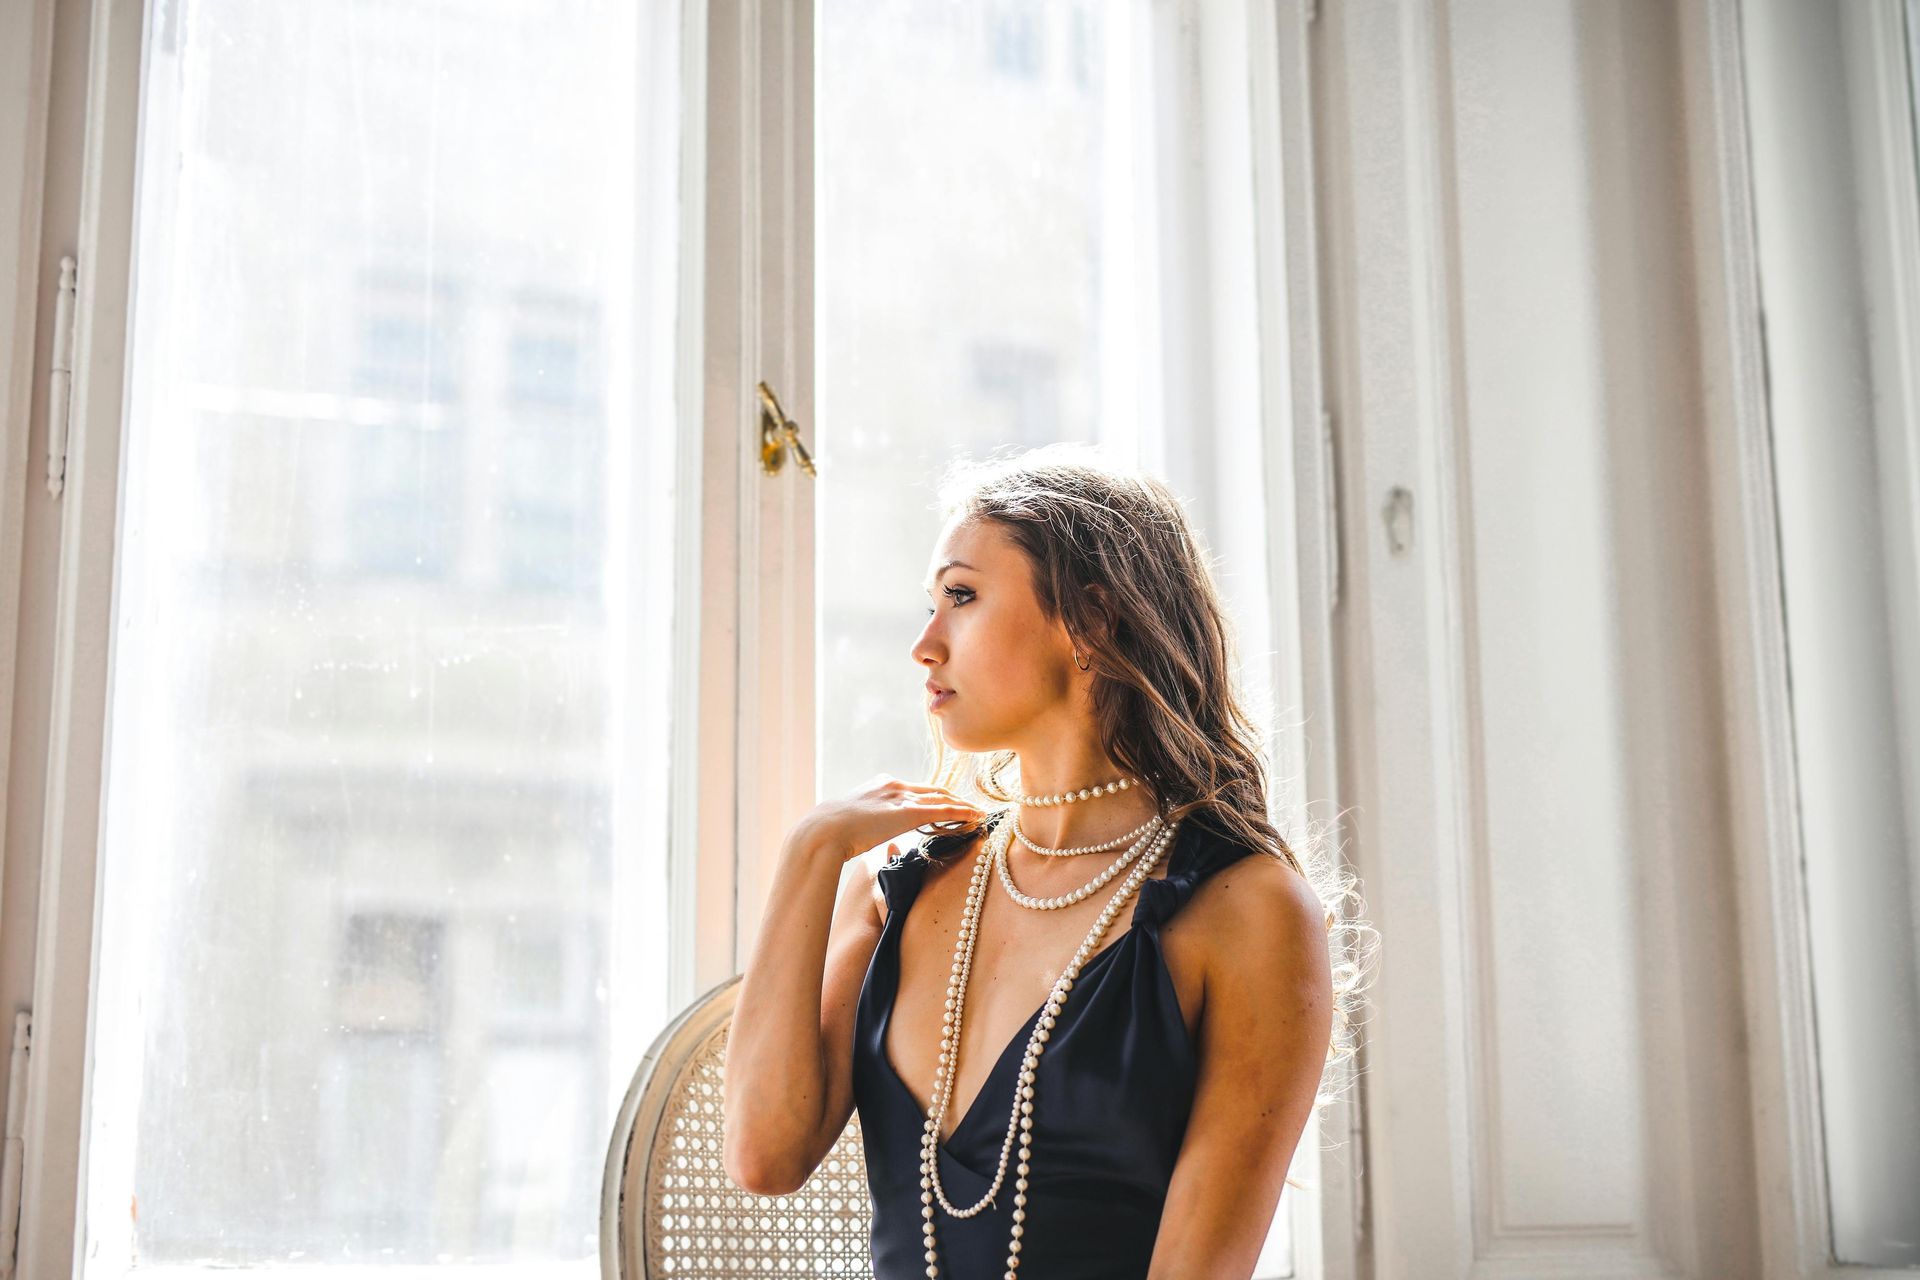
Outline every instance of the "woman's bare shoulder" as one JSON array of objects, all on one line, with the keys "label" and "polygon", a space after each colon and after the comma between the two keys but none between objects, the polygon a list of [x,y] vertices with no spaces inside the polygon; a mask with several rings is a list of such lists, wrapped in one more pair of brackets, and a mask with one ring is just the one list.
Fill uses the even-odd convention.
[{"label": "woman's bare shoulder", "polygon": [[886,901],[879,877],[879,871],[895,859],[896,854],[885,844],[853,857],[844,874],[857,880],[859,889],[871,910],[873,924],[883,924],[887,913]]},{"label": "woman's bare shoulder", "polygon": [[1201,883],[1188,909],[1203,926],[1194,931],[1208,939],[1208,964],[1229,963],[1247,947],[1279,930],[1294,932],[1323,925],[1326,909],[1307,878],[1283,859],[1257,849],[1221,868]]}]

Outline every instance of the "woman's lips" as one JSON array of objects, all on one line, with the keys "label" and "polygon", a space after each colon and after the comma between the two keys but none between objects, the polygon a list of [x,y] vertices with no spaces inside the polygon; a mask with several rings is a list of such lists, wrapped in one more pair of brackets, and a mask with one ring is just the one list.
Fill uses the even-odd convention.
[{"label": "woman's lips", "polygon": [[929,700],[928,705],[930,710],[937,710],[955,695],[953,691],[941,688],[929,681],[925,686]]}]

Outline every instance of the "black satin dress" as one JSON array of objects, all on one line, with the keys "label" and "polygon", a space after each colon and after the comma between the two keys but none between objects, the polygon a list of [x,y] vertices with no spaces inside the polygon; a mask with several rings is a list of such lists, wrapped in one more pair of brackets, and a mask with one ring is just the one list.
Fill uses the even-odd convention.
[{"label": "black satin dress", "polygon": [[[1056,1023],[1036,1071],[1031,1168],[1018,1275],[1033,1280],[1120,1280],[1147,1275],[1166,1194],[1190,1114],[1197,1069],[1196,1047],[1187,1031],[1159,933],[1209,875],[1254,851],[1221,835],[1201,814],[1183,821],[1167,854],[1168,872],[1141,884],[1125,931],[1110,930],[1081,971]],[[925,1280],[919,1148],[926,1115],[885,1054],[886,1036],[898,985],[901,931],[928,868],[927,858],[966,842],[961,835],[940,835],[898,856],[877,872],[890,911],[863,982],[856,1014],[853,1077],[873,1210],[871,1237],[874,1280]],[[1037,1007],[1004,1048],[967,1112],[939,1152],[941,1181],[950,1202],[962,1208],[976,1203],[992,1183],[1008,1128],[1014,1085],[1029,1037],[1043,1010]],[[1016,1133],[997,1201],[970,1218],[956,1218],[932,1201],[943,1280],[998,1280],[1005,1275],[1019,1148]]]}]

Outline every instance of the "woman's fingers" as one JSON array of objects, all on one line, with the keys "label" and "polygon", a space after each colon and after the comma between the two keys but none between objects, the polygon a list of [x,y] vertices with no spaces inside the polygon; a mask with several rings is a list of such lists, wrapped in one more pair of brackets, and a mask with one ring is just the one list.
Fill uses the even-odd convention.
[{"label": "woman's fingers", "polygon": [[906,789],[909,794],[925,796],[930,796],[954,800],[961,799],[958,795],[950,790],[929,784],[906,784]]},{"label": "woman's fingers", "polygon": [[948,804],[974,808],[978,807],[963,798],[942,789],[929,787],[913,789],[903,797],[908,803]]}]

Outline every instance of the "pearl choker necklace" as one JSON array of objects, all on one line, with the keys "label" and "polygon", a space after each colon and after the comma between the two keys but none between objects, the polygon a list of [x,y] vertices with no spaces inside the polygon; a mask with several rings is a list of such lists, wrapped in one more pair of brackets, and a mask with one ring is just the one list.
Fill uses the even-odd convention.
[{"label": "pearl choker necklace", "polygon": [[1005,1180],[1010,1149],[1017,1131],[1021,1143],[1004,1280],[1015,1280],[1022,1243],[1032,1149],[1032,1114],[1037,1065],[1058,1015],[1080,971],[1122,907],[1148,877],[1172,839],[1179,821],[1163,824],[1142,841],[1145,850],[1096,921],[1056,983],[1029,1038],[1017,1082],[1007,1138],[1003,1141],[997,1173],[982,1200],[967,1209],[956,1209],[947,1198],[939,1176],[940,1130],[952,1098],[967,987],[990,868],[1003,867],[1014,824],[1006,821],[993,831],[975,864],[962,917],[947,992],[942,1041],[932,1102],[923,1131],[920,1181],[927,1277],[939,1277],[934,1200],[951,1216],[963,1218],[975,1216],[993,1201]]},{"label": "pearl choker necklace", "polygon": [[1108,783],[1075,791],[1071,789],[1050,796],[1032,796],[1017,793],[1013,798],[1014,804],[1048,807],[1084,800],[1127,789],[1132,785],[1131,779],[1123,777]]}]

